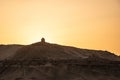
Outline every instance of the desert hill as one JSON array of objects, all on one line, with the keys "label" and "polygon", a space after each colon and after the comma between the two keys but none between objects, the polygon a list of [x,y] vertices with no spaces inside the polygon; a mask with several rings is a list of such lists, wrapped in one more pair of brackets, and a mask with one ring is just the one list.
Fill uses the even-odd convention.
[{"label": "desert hill", "polygon": [[74,59],[78,58],[81,59],[79,58],[84,59],[92,56],[96,57],[95,56],[100,58],[105,59],[116,61],[120,61],[120,57],[116,55],[113,53],[107,51],[97,50],[83,49],[69,46],[65,46],[56,44],[46,43],[48,42],[41,42],[43,41],[35,43],[28,45],[0,45],[0,60],[8,59],[12,58],[17,59],[27,59],[40,58],[55,59],[72,59],[76,58]]},{"label": "desert hill", "polygon": [[44,39],[39,42],[28,45],[1,45],[0,48],[0,53],[1,57],[0,64],[0,80],[120,80],[120,57],[110,52],[106,51],[98,50],[94,50],[84,49],[68,46],[64,46],[62,45],[47,43]]},{"label": "desert hill", "polygon": [[54,59],[52,60],[57,59],[84,59],[92,56],[101,58],[102,59],[106,59],[114,61],[120,61],[120,57],[110,52],[106,51],[99,50],[95,50],[83,49],[74,47],[66,46],[55,44],[53,44],[45,42],[46,43],[42,42],[36,42],[38,43],[34,43],[30,45],[25,46],[16,51],[16,54],[14,56],[15,59],[21,59],[25,60],[26,58],[26,60],[31,59],[36,59],[34,58],[38,59],[39,58]]}]

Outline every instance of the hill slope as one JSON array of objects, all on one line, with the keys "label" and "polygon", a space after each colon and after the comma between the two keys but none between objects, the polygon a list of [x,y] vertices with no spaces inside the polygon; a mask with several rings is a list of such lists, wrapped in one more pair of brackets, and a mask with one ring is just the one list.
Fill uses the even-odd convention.
[{"label": "hill slope", "polygon": [[81,59],[80,58],[82,59],[87,58],[91,56],[95,56],[100,58],[105,59],[117,61],[120,61],[120,57],[119,57],[114,54],[107,51],[95,50],[82,49],[68,46],[64,46],[55,44],[45,43],[40,42],[36,43],[29,45],[23,47],[17,51],[14,57],[16,59],[24,59],[22,60],[27,59],[25,60],[30,59],[40,58],[53,59],[77,59],[75,58],[79,59],[77,58]]},{"label": "hill slope", "polygon": [[[0,50],[1,54],[0,55],[2,55],[0,65],[0,80],[120,80],[120,57],[115,55],[114,54],[107,51],[95,50],[82,49],[68,46],[64,46],[56,44],[52,44],[44,42],[40,42],[29,45],[23,46],[20,45],[0,46]],[[2,54],[6,53],[5,54],[5,55]],[[9,60],[4,60],[7,59]],[[4,55],[4,59],[3,57]]]},{"label": "hill slope", "polygon": [[22,45],[0,45],[0,60],[8,59],[12,57],[16,52],[18,50],[24,46]]}]

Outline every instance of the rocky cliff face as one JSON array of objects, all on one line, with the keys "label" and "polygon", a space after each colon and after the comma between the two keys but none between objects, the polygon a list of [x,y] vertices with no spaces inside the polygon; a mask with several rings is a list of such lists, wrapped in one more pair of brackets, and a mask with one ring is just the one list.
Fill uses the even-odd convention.
[{"label": "rocky cliff face", "polygon": [[45,63],[47,64],[35,65],[13,65],[9,66],[11,65],[6,65],[6,67],[0,67],[0,79],[3,80],[119,80],[120,78],[120,71],[119,73],[120,69],[120,65],[116,64],[108,65],[110,64],[102,65],[89,65],[73,64],[66,64],[60,63],[56,65],[54,65],[50,63]]},{"label": "rocky cliff face", "polygon": [[[65,46],[43,42],[39,42],[30,45],[22,46],[11,46],[10,48],[6,48],[0,47],[0,51],[8,53],[7,52],[11,51],[11,56],[2,58],[1,62],[0,63],[0,80],[120,80],[120,57],[115,55],[114,54],[107,51],[95,50],[82,49],[73,47]],[[5,58],[8,58],[6,61]]]}]

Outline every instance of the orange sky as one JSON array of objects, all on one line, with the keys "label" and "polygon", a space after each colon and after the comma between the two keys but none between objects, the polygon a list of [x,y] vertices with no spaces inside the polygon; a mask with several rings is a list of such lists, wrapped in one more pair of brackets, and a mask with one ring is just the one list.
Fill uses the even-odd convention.
[{"label": "orange sky", "polygon": [[81,48],[95,49],[100,50],[107,50],[109,51],[120,55],[120,26],[120,1],[118,0],[0,0],[0,43],[3,44],[29,44],[38,41],[40,41],[41,37],[45,37],[46,38],[48,42],[56,43],[60,44],[65,45],[75,46]]}]

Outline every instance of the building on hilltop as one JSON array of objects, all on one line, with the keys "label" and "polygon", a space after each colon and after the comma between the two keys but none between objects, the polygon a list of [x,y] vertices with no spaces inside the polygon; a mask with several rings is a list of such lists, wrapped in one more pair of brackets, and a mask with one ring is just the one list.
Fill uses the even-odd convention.
[{"label": "building on hilltop", "polygon": [[42,38],[41,41],[41,43],[45,43],[45,38]]}]

